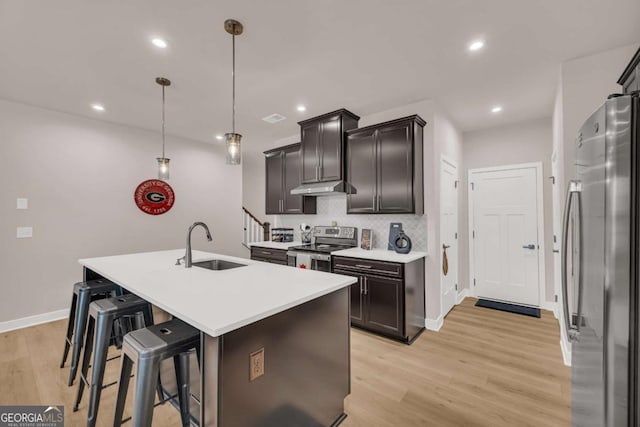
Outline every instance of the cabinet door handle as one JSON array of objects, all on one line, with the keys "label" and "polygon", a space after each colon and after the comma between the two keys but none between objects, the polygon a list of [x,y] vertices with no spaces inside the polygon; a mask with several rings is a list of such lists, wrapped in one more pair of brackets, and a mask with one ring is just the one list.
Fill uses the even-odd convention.
[{"label": "cabinet door handle", "polygon": [[364,295],[367,295],[368,293],[368,286],[367,277],[365,277],[367,276],[363,277],[364,285]]},{"label": "cabinet door handle", "polygon": [[359,281],[360,289],[360,294],[363,294],[364,290],[363,289],[363,278],[361,277],[357,280]]},{"label": "cabinet door handle", "polygon": [[360,268],[371,269],[372,267],[373,266],[369,265],[356,264],[355,267]]},{"label": "cabinet door handle", "polygon": [[261,254],[266,255],[272,255],[272,253],[267,251],[261,251]]}]

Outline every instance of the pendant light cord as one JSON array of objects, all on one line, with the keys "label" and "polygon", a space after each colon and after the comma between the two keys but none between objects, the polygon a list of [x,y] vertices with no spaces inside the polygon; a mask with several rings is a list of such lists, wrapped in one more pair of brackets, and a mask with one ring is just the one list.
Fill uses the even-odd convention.
[{"label": "pendant light cord", "polygon": [[165,156],[165,87],[166,86],[162,85],[162,157],[164,160]]},{"label": "pendant light cord", "polygon": [[235,136],[235,23],[233,27],[232,42],[232,132]]}]

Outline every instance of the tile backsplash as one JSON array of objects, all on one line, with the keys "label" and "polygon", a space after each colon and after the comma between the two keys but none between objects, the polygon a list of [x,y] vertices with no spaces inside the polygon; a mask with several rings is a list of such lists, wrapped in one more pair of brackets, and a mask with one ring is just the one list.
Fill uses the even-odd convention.
[{"label": "tile backsplash", "polygon": [[389,235],[389,223],[394,222],[402,223],[405,234],[411,239],[413,250],[427,251],[427,224],[426,215],[400,214],[379,214],[363,215],[355,214],[347,215],[346,210],[346,194],[337,194],[335,195],[317,197],[317,215],[283,215],[275,216],[273,227],[284,227],[293,228],[295,239],[300,241],[300,233],[299,224],[304,223],[312,225],[323,225],[330,226],[334,220],[340,226],[354,226],[358,228],[358,237],[360,237],[360,230],[367,228],[373,230],[373,248],[386,249]]}]

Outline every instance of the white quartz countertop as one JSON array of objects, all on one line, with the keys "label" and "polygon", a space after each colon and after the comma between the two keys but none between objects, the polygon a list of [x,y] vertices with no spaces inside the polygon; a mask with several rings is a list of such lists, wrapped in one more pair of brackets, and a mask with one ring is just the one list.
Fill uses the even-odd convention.
[{"label": "white quartz countertop", "polygon": [[407,254],[399,254],[394,251],[379,249],[365,250],[358,248],[351,248],[333,252],[332,251],[331,256],[341,256],[366,259],[402,263],[408,263],[427,256],[427,252],[413,251]]},{"label": "white quartz countertop", "polygon": [[354,277],[302,269],[193,250],[193,262],[215,259],[227,260],[247,265],[229,270],[215,271],[195,266],[189,269],[175,265],[176,259],[184,255],[184,249],[174,250],[83,259],[79,260],[80,264],[108,279],[213,337],[219,336],[275,314],[346,287],[357,281]]},{"label": "white quartz countertop", "polygon": [[247,243],[251,247],[256,247],[273,249],[277,249],[286,250],[291,247],[303,245],[301,241],[285,242],[262,241],[264,242],[257,242]]}]

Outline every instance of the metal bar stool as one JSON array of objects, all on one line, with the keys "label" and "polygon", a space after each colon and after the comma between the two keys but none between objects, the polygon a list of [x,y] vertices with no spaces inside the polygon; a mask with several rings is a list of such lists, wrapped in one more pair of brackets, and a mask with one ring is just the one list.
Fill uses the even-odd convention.
[{"label": "metal bar stool", "polygon": [[173,357],[178,388],[178,396],[182,425],[186,427],[190,426],[190,416],[189,403],[190,397],[189,374],[189,354],[195,349],[200,360],[199,349],[200,334],[198,330],[177,319],[137,330],[127,334],[123,339],[121,370],[114,419],[114,427],[122,426],[122,419],[133,362],[137,364],[135,379],[135,403],[132,417],[133,427],[151,427],[154,405],[154,395],[160,370],[160,363],[164,360]]},{"label": "metal bar stool", "polygon": [[120,287],[111,281],[104,279],[97,279],[95,280],[85,281],[74,284],[72,300],[69,315],[64,351],[60,368],[63,368],[66,362],[70,348],[72,349],[70,374],[69,372],[68,386],[71,386],[75,380],[81,353],[88,316],[89,306],[92,301],[113,296],[121,292]]},{"label": "metal bar stool", "polygon": [[[87,328],[80,382],[79,381],[77,395],[73,410],[77,412],[86,384],[90,389],[90,396],[87,419],[87,427],[95,427],[103,383],[105,367],[108,359],[108,350],[115,321],[120,320],[126,332],[129,329],[138,329],[153,324],[152,309],[148,302],[133,294],[128,294],[121,296],[94,301],[89,305],[89,319]],[[91,382],[86,378],[90,364],[92,368]],[[132,317],[134,321],[132,327],[126,327]]]}]

